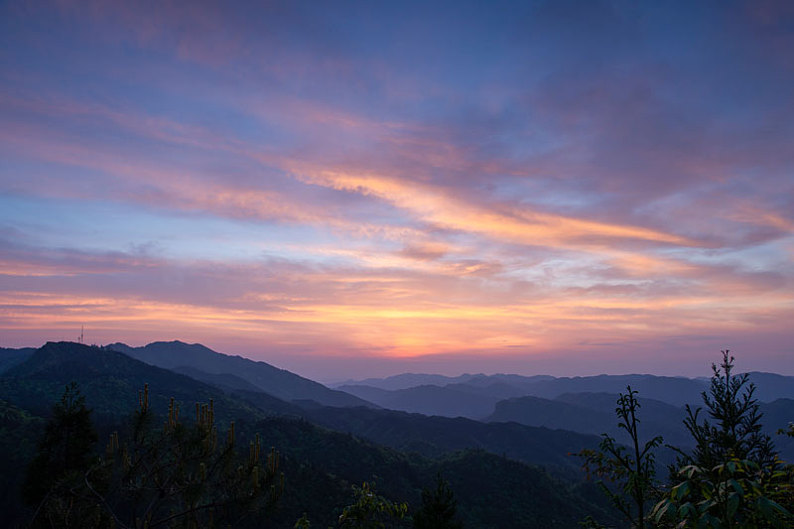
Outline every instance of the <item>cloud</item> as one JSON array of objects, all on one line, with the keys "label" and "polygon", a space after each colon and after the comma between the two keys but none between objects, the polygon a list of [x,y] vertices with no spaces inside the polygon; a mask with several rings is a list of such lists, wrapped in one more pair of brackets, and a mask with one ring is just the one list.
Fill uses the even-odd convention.
[{"label": "cloud", "polygon": [[784,3],[645,6],[597,2],[544,2],[498,8],[480,3],[445,5],[321,6],[160,2],[131,6],[110,2],[5,4],[0,15],[4,67],[0,76],[0,327],[15,340],[70,336],[84,323],[107,340],[182,338],[237,352],[272,354],[283,358],[389,358],[488,362],[596,365],[599,358],[613,366],[639,356],[677,359],[717,343],[719,336],[760,347],[759,358],[778,359],[792,314],[794,201],[792,138],[790,10]]}]

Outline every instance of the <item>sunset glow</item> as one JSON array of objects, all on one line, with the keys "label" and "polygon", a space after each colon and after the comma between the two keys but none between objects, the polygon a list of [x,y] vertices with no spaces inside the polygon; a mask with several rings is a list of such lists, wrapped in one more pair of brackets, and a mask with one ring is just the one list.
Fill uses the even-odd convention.
[{"label": "sunset glow", "polygon": [[177,339],[268,362],[317,379],[332,380],[411,371],[579,374],[622,372],[704,375],[719,349],[735,349],[741,368],[794,373],[794,3],[781,1],[632,3],[589,1],[380,3],[132,2],[9,1],[0,5],[0,347],[38,346],[49,340],[74,340],[84,325],[88,342],[141,344]]}]

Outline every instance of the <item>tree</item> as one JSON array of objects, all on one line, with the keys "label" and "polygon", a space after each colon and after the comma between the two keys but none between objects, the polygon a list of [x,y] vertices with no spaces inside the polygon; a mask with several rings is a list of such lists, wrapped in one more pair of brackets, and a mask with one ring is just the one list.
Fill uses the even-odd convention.
[{"label": "tree", "polygon": [[414,514],[413,521],[413,525],[414,529],[462,529],[463,523],[456,519],[456,509],[457,503],[447,481],[439,474],[436,480],[436,486],[434,490],[425,488],[422,492],[422,503],[418,511]]},{"label": "tree", "polygon": [[[79,490],[83,474],[88,467],[97,460],[92,452],[98,437],[91,420],[91,410],[86,407],[85,400],[76,383],[67,385],[59,402],[54,405],[51,417],[46,424],[44,434],[39,444],[37,453],[29,464],[22,489],[23,499],[29,504],[37,507],[31,525],[42,524],[51,524],[53,519],[76,522],[87,516],[93,518],[95,509],[91,504],[86,505],[80,502]],[[86,514],[85,509],[92,513]]]},{"label": "tree", "polygon": [[[784,467],[782,471],[785,475],[783,482],[778,488],[775,500],[785,507],[790,512],[794,512],[794,464],[788,462]],[[783,434],[794,439],[794,423],[789,423],[787,430],[781,430],[777,433]]]},{"label": "tree", "polygon": [[683,462],[707,468],[723,463],[729,459],[750,460],[760,466],[767,466],[774,463],[775,457],[774,447],[770,437],[762,432],[761,414],[758,402],[754,397],[755,385],[748,380],[748,373],[737,376],[733,374],[734,357],[729,355],[729,350],[723,350],[721,365],[712,364],[713,373],[708,391],[701,394],[711,420],[699,418],[701,407],[693,411],[688,404],[686,408],[687,416],[684,421],[685,426],[692,436],[696,444],[692,454],[681,453]]},{"label": "tree", "polygon": [[584,450],[577,454],[584,458],[586,471],[590,474],[591,468],[597,476],[605,479],[618,487],[616,492],[602,482],[599,483],[603,491],[634,528],[642,529],[646,528],[646,513],[655,493],[655,456],[654,451],[663,441],[661,436],[654,437],[641,446],[638,426],[640,421],[636,414],[641,406],[636,396],[638,392],[627,386],[627,392],[619,395],[615,411],[619,421],[618,426],[627,432],[630,442],[630,451],[618,444],[616,440],[607,434],[604,434],[598,450]]},{"label": "tree", "polygon": [[155,528],[160,527],[192,527],[239,526],[255,518],[257,527],[262,523],[261,517],[274,506],[283,489],[283,474],[279,470],[279,458],[275,449],[263,455],[258,434],[250,443],[247,457],[240,458],[236,451],[235,429],[232,421],[224,440],[219,440],[214,418],[214,403],[196,404],[194,424],[188,426],[181,421],[179,407],[172,397],[163,428],[154,428],[155,417],[149,406],[148,385],[139,395],[139,406],[134,415],[131,438],[122,442],[117,434],[111,435],[103,462],[86,473],[86,484],[101,503],[105,512],[120,526]]},{"label": "tree", "polygon": [[345,507],[339,518],[339,527],[346,529],[382,529],[399,528],[408,510],[408,505],[404,503],[397,503],[377,494],[373,486],[365,481],[361,487],[353,486],[354,497],[356,502]]},{"label": "tree", "polygon": [[[59,481],[48,490],[31,524],[58,527],[98,528],[103,527],[134,528],[196,528],[262,526],[264,517],[275,504],[283,489],[283,475],[279,470],[279,457],[274,449],[264,455],[258,436],[250,443],[247,457],[238,456],[233,422],[223,440],[218,439],[213,403],[197,404],[195,423],[185,424],[181,421],[178,403],[171,399],[165,423],[158,427],[155,415],[149,406],[148,385],[139,394],[139,405],[133,415],[130,434],[123,439],[115,432],[111,435],[103,457],[76,456],[70,459],[70,480],[63,485]],[[85,416],[82,399],[71,398],[70,392],[62,401],[61,407],[70,410],[70,415]],[[76,433],[61,438],[74,440]]]},{"label": "tree", "polygon": [[669,491],[653,510],[653,518],[659,523],[682,528],[727,528],[731,527],[754,528],[789,527],[793,520],[789,512],[775,500],[786,481],[786,472],[777,458],[770,437],[761,432],[761,415],[757,401],[754,397],[755,386],[749,382],[746,374],[738,376],[733,374],[734,358],[725,349],[720,366],[712,365],[713,373],[708,392],[703,392],[702,397],[710,419],[699,419],[700,408],[693,411],[688,405],[684,424],[696,443],[691,455],[679,450],[680,457],[676,468],[672,469],[672,481]]}]

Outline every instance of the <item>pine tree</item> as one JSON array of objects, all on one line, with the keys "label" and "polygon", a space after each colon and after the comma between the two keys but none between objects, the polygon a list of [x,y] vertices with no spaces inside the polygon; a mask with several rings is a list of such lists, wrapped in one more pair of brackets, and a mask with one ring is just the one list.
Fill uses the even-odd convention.
[{"label": "pine tree", "polygon": [[31,505],[37,506],[52,489],[62,482],[74,477],[81,477],[85,469],[89,467],[93,459],[92,452],[98,437],[91,420],[91,410],[86,407],[85,400],[76,383],[72,382],[66,388],[59,402],[54,405],[51,417],[46,425],[44,435],[39,444],[38,451],[29,465],[23,487],[23,498]]},{"label": "pine tree", "polygon": [[774,447],[770,437],[762,432],[760,405],[754,397],[755,385],[748,380],[748,374],[733,375],[734,359],[726,349],[722,354],[722,361],[720,365],[712,364],[713,373],[708,392],[703,392],[702,397],[710,419],[700,419],[701,407],[694,410],[687,404],[687,415],[683,422],[696,444],[692,454],[682,454],[684,464],[694,464],[707,469],[731,459],[748,460],[760,466],[768,466],[774,463],[775,457]]},{"label": "pine tree", "polygon": [[283,475],[279,470],[279,457],[275,450],[263,451],[258,435],[249,444],[247,457],[238,455],[233,422],[225,435],[219,439],[214,419],[214,404],[196,404],[196,421],[185,425],[180,418],[179,405],[172,398],[165,423],[157,424],[157,417],[149,407],[148,385],[139,395],[139,406],[133,417],[130,435],[122,437],[113,432],[103,457],[90,455],[96,436],[90,425],[90,412],[75,385],[70,385],[54,412],[35,460],[31,464],[26,487],[29,501],[39,503],[30,525],[34,527],[73,527],[84,529],[112,527],[136,529],[161,527],[190,529],[220,527],[261,527],[283,490]]},{"label": "pine tree", "polygon": [[436,486],[434,490],[426,489],[422,490],[422,503],[419,509],[415,514],[413,518],[413,525],[414,529],[462,529],[463,523],[456,519],[456,511],[457,503],[447,481],[439,474],[436,480]]},{"label": "pine tree", "polygon": [[66,388],[59,402],[54,405],[52,415],[45,427],[45,431],[36,454],[29,465],[22,488],[23,499],[29,504],[36,507],[29,527],[76,527],[87,528],[100,526],[101,517],[96,501],[87,496],[83,481],[84,472],[98,460],[93,454],[93,449],[98,437],[91,421],[91,410],[86,407],[85,400],[76,383],[72,382]]},{"label": "pine tree", "polygon": [[103,461],[86,475],[85,483],[101,502],[104,514],[112,518],[117,526],[140,527],[175,527],[194,528],[263,526],[265,517],[275,505],[283,490],[284,477],[279,468],[279,456],[275,449],[263,452],[258,434],[249,444],[247,457],[238,456],[234,422],[220,440],[215,423],[213,402],[196,405],[194,424],[183,424],[178,403],[172,398],[165,423],[159,428],[155,426],[155,415],[149,406],[148,385],[139,395],[139,406],[134,415],[131,437],[123,440],[116,434],[111,435]]},{"label": "pine tree", "polygon": [[694,411],[688,406],[684,424],[696,443],[692,454],[682,452],[676,468],[672,470],[672,482],[668,493],[653,509],[653,519],[663,527],[690,528],[762,528],[791,527],[794,521],[790,513],[774,499],[781,497],[781,487],[785,487],[787,474],[776,456],[770,437],[762,433],[761,418],[758,402],[754,397],[755,388],[746,375],[733,375],[734,359],[725,349],[720,366],[712,365],[713,374],[708,392],[703,392],[702,397],[710,419],[699,419],[700,408]]}]

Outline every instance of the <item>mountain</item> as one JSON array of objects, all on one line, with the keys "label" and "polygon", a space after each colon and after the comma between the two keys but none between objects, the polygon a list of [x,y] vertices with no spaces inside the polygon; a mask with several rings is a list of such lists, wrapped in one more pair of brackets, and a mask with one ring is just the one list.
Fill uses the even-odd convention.
[{"label": "mountain", "polygon": [[[528,396],[497,402],[494,413],[486,419],[491,422],[507,422],[512,421],[529,426],[555,428],[576,432],[595,434],[607,433],[620,441],[626,439],[624,431],[618,427],[614,411],[618,395],[605,393],[568,393],[551,400]],[[682,424],[686,414],[685,409],[652,399],[639,398],[640,437],[644,441],[661,434],[666,443],[688,450],[693,444],[693,439]],[[794,399],[778,399],[770,403],[760,402],[764,431],[772,437],[783,459],[794,462],[794,445],[789,438],[777,435],[778,430],[785,429],[790,422],[794,422]]]},{"label": "mountain", "polygon": [[188,344],[178,341],[171,342],[155,342],[142,347],[131,347],[121,343],[115,343],[104,347],[109,350],[118,351],[151,365],[173,370],[187,367],[211,375],[234,375],[264,392],[286,401],[305,400],[315,401],[326,406],[367,406],[372,404],[359,398],[341,391],[329,389],[321,384],[263,362],[216,352],[200,344]]},{"label": "mountain", "polygon": [[529,386],[538,381],[552,379],[544,376],[532,377],[519,377],[515,375],[464,375],[453,378],[434,375],[423,376],[413,375],[409,377],[390,381],[389,385],[421,380],[456,380],[443,385],[425,384],[403,389],[390,390],[380,387],[354,384],[338,386],[337,388],[388,409],[448,417],[463,417],[480,420],[493,413],[495,404],[504,399],[526,395],[529,390],[521,386]]},{"label": "mountain", "polygon": [[362,380],[350,380],[332,385],[337,388],[341,386],[368,386],[388,390],[400,390],[425,385],[446,386],[452,384],[465,384],[473,386],[488,386],[498,382],[519,388],[537,381],[553,379],[554,377],[546,375],[523,376],[519,375],[505,374],[486,375],[482,374],[465,374],[454,377],[435,374],[425,374],[405,373],[384,378],[370,378]]},{"label": "mountain", "polygon": [[332,385],[337,388],[344,385],[368,386],[388,390],[397,390],[410,388],[422,385],[432,385],[443,386],[450,383],[461,382],[465,382],[476,375],[465,374],[455,377],[450,377],[442,375],[432,374],[424,374],[405,373],[384,378],[371,378],[360,380],[349,380]]},{"label": "mountain", "polygon": [[[618,426],[614,411],[618,395],[605,393],[573,393],[562,395],[555,400],[529,396],[501,401],[496,404],[495,411],[487,420],[491,422],[507,422],[512,421],[531,426],[554,428],[599,435],[605,432],[619,440],[626,434]],[[640,398],[641,437],[644,441],[661,434],[666,442],[684,448],[692,443],[683,426],[684,409],[653,399]]]},{"label": "mountain", "polygon": [[[285,491],[272,524],[289,528],[304,511],[316,526],[333,524],[343,506],[351,502],[350,486],[366,480],[376,482],[378,491],[396,501],[409,501],[413,509],[419,506],[421,489],[432,484],[437,473],[441,471],[454,489],[462,518],[468,527],[497,528],[571,528],[588,513],[614,525],[616,517],[609,507],[585,494],[580,486],[551,476],[544,470],[483,451],[467,451],[453,454],[445,453],[456,447],[489,446],[489,438],[499,439],[516,429],[513,452],[535,453],[538,461],[547,454],[561,460],[565,449],[580,449],[583,436],[561,432],[547,432],[514,424],[495,427],[473,421],[415,416],[367,408],[317,408],[309,412],[327,418],[348,413],[388,436],[401,431],[404,439],[425,437],[438,443],[438,459],[404,453],[346,433],[335,432],[302,419],[270,415],[253,406],[254,397],[262,398],[266,408],[276,403],[309,418],[309,413],[267,394],[239,389],[224,390],[169,370],[149,365],[117,351],[65,342],[47,344],[0,377],[0,392],[6,402],[0,401],[0,430],[9,434],[0,438],[4,468],[17,470],[0,481],[4,510],[0,515],[0,525],[12,527],[29,514],[22,510],[15,490],[49,410],[71,380],[77,380],[101,432],[111,430],[124,423],[138,404],[138,390],[148,382],[150,407],[157,413],[165,413],[173,395],[190,420],[194,402],[212,400],[220,430],[225,422],[235,419],[241,447],[256,432],[260,432],[265,446],[274,446],[282,453],[282,469],[286,474]],[[505,444],[491,443],[495,450]]]},{"label": "mountain", "polygon": [[453,384],[443,387],[432,385],[422,385],[406,389],[391,391],[369,386],[340,386],[339,389],[388,409],[448,417],[465,417],[475,419],[482,418],[492,413],[494,404],[500,399],[485,394],[479,393],[476,387],[471,387],[467,392],[465,384]]},{"label": "mountain", "polygon": [[766,432],[771,435],[777,449],[780,453],[782,459],[788,462],[794,463],[794,438],[783,435],[777,434],[778,429],[786,430],[789,424],[794,422],[794,400],[790,399],[778,399],[772,402],[761,404],[761,411],[763,415],[762,421],[765,427]]},{"label": "mountain", "polygon": [[[587,485],[573,483],[552,476],[543,469],[480,450],[464,450],[433,459],[415,453],[406,454],[351,435],[327,430],[304,421],[272,417],[259,422],[256,428],[262,432],[263,443],[278,447],[282,454],[289,493],[282,499],[282,509],[292,513],[307,512],[313,526],[324,527],[333,524],[340,511],[330,508],[350,503],[349,486],[367,481],[376,483],[378,493],[396,501],[408,501],[411,512],[420,505],[421,489],[432,484],[439,473],[448,481],[457,501],[458,512],[466,527],[489,529],[575,528],[585,516],[591,515],[613,526],[620,527],[619,519],[601,495],[586,494]],[[290,527],[297,516],[291,514],[274,520],[276,527]],[[340,477],[348,484],[347,497],[339,487]],[[338,414],[355,410],[351,408],[335,408],[327,410]],[[379,410],[360,409],[365,412],[375,412]]]},{"label": "mountain", "polygon": [[417,453],[429,457],[439,457],[454,451],[470,448],[477,448],[527,463],[553,467],[568,476],[580,476],[581,462],[570,454],[586,448],[594,448],[600,441],[599,437],[569,431],[532,427],[516,423],[485,423],[464,418],[433,417],[396,411],[364,408],[325,408],[303,412],[306,418],[312,422],[335,430],[349,433],[398,450]]},{"label": "mountain", "polygon": [[[555,377],[544,375],[527,376],[498,374],[492,375],[462,375],[458,377],[447,377],[439,375],[404,374],[382,379],[368,379],[364,381],[349,381],[343,385],[347,391],[359,393],[354,387],[363,385],[386,390],[405,390],[428,384],[471,392],[473,387],[480,388],[479,394],[497,401],[520,396],[532,396],[554,400],[562,394],[589,393],[617,394],[625,391],[628,385],[639,392],[640,397],[653,399],[678,407],[688,404],[698,405],[701,401],[701,392],[708,390],[709,378],[694,378],[659,376],[644,374],[614,375],[602,375],[579,377]],[[769,402],[782,398],[794,398],[794,377],[762,372],[749,372],[749,378],[757,387],[755,396],[762,402]],[[408,409],[407,400],[395,399],[404,409]],[[419,405],[414,401],[413,406]]]},{"label": "mountain", "polygon": [[258,392],[263,392],[260,388],[233,374],[211,374],[189,366],[180,366],[169,370],[178,373],[183,374],[191,378],[228,391],[232,390],[236,390]]},{"label": "mountain", "polygon": [[127,416],[137,404],[139,392],[148,384],[150,405],[166,411],[172,396],[182,409],[190,413],[196,402],[208,402],[212,399],[224,412],[219,416],[219,421],[235,420],[239,417],[254,421],[264,416],[264,411],[243,401],[230,399],[222,390],[189,377],[136,360],[122,353],[97,347],[69,342],[49,342],[36,351],[25,361],[6,371],[0,378],[0,392],[4,399],[39,416],[48,416],[51,406],[62,394],[66,385],[73,381],[78,383],[88,405],[98,414],[108,416]]},{"label": "mountain", "polygon": [[490,399],[500,400],[522,396],[526,394],[526,390],[519,385],[513,383],[509,383],[499,379],[495,381],[489,377],[488,379],[481,380],[474,378],[464,383],[459,383],[447,384],[446,388],[481,396]]},{"label": "mountain", "polygon": [[4,348],[0,348],[0,375],[14,366],[23,362],[31,356],[35,350],[34,348],[24,348],[18,349]]},{"label": "mountain", "polygon": [[770,373],[758,372],[749,372],[749,379],[756,387],[755,396],[759,401],[766,402],[771,402],[780,399],[794,399],[794,377]]},{"label": "mountain", "polygon": [[[387,386],[404,385],[411,381],[428,380],[435,380],[438,387],[450,388],[478,394],[483,398],[480,408],[488,408],[488,402],[493,404],[506,398],[529,396],[552,399],[567,393],[602,393],[615,394],[625,391],[628,385],[639,391],[641,396],[668,403],[674,406],[700,402],[700,395],[707,387],[708,379],[692,379],[681,377],[663,377],[651,375],[602,375],[583,377],[553,377],[544,375],[530,376],[497,374],[493,375],[463,375],[459,377],[442,377],[438,375],[423,375],[411,374],[392,377],[383,380],[368,379],[367,386],[387,390]],[[391,397],[381,396],[383,402],[390,402],[406,411],[418,412],[422,407],[430,405],[419,402],[419,398],[412,395],[411,390],[423,385],[399,389],[404,393]],[[360,390],[353,389],[361,383],[344,384],[345,391],[361,394]],[[386,405],[376,401],[380,405]]]},{"label": "mountain", "polygon": [[[678,408],[687,402],[700,403],[700,393],[706,388],[705,381],[673,377],[659,377],[648,375],[603,375],[591,377],[559,378],[544,376],[523,377],[518,375],[464,375],[456,378],[444,377],[448,381],[443,385],[423,385],[397,390],[387,390],[379,386],[396,384],[394,378],[387,384],[371,386],[353,384],[338,386],[341,390],[360,397],[387,409],[450,417],[461,416],[474,419],[482,419],[494,414],[496,403],[508,399],[522,397],[534,397],[545,400],[549,406],[558,406],[547,402],[565,394],[615,395],[626,390],[627,385],[639,390],[641,396]],[[404,383],[410,380],[417,381],[427,378],[417,374],[395,379]],[[614,398],[611,403],[601,409],[611,411],[614,407]],[[594,418],[588,422],[595,423]],[[490,421],[498,420],[490,417]]]}]

